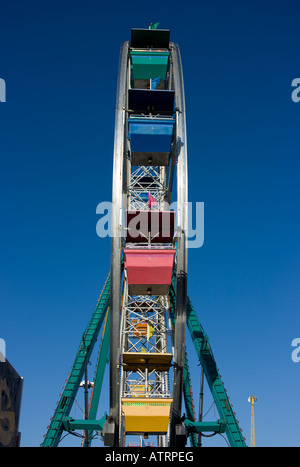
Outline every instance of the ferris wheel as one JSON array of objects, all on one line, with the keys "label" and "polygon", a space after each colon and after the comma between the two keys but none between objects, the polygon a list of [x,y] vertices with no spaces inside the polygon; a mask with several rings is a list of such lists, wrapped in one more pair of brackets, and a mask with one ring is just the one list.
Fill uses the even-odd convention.
[{"label": "ferris wheel", "polygon": [[[110,420],[106,426],[108,443],[122,444],[126,434],[156,434],[165,446],[170,427],[180,424],[185,349],[187,265],[187,156],[184,88],[179,47],[169,41],[169,30],[148,29],[132,29],[130,43],[126,41],[121,49],[118,80],[114,154],[111,268],[110,393]],[[175,281],[176,305],[173,336],[169,305],[169,293],[173,276]],[[176,196],[177,211],[170,210],[170,205]],[[177,190],[173,190],[173,181],[176,174]]]},{"label": "ferris wheel", "polygon": [[[97,433],[106,446],[121,447],[131,445],[131,439],[138,439],[139,446],[183,447],[189,438],[191,446],[199,446],[199,435],[226,433],[230,447],[246,445],[222,381],[207,337],[187,294],[188,188],[186,120],[183,74],[179,46],[170,41],[170,31],[151,26],[147,29],[131,29],[131,40],[123,43],[120,52],[115,119],[112,206],[111,270],[101,293],[95,310],[82,336],[77,353],[43,442],[42,446],[59,446],[64,431],[82,437],[82,446],[90,446]],[[193,399],[186,347],[186,328],[190,333],[197,357],[221,418],[211,422],[203,421],[201,413],[197,418]],[[109,410],[101,419],[97,417],[105,367],[109,359]],[[85,388],[85,415],[83,421],[69,415],[80,386]],[[87,370],[100,330],[103,330],[93,382],[89,386]],[[185,406],[185,417],[182,408],[183,401]],[[89,387],[93,388],[89,399]],[[76,430],[82,430],[81,436]]]}]

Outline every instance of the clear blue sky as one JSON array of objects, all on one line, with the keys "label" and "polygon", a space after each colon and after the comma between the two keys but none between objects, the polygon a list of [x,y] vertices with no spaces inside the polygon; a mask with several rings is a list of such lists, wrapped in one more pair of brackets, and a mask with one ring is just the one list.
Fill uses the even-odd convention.
[{"label": "clear blue sky", "polygon": [[[184,69],[188,129],[189,200],[205,202],[205,241],[202,248],[190,250],[188,284],[189,294],[203,326],[209,337],[218,366],[246,440],[250,445],[250,407],[247,396],[256,394],[256,446],[299,446],[300,364],[291,360],[291,341],[300,335],[300,300],[299,145],[300,104],[291,100],[291,81],[300,76],[299,53],[299,1],[261,0],[193,2],[133,2],[66,1],[10,1],[1,3],[0,75],[7,83],[7,103],[0,103],[1,288],[0,303],[1,308],[0,337],[6,341],[8,359],[25,380],[20,425],[23,446],[38,446],[42,441],[78,347],[81,335],[92,313],[110,267],[110,240],[96,237],[97,203],[111,200],[114,117],[119,50],[122,42],[130,39],[131,27],[147,27],[151,21],[160,21],[160,27],[171,29],[171,40],[179,43]],[[194,381],[193,392],[198,405],[199,379],[197,356],[188,342]],[[222,438],[216,437],[205,443],[226,446]],[[206,390],[204,410],[209,410],[210,400]],[[74,442],[70,436],[65,439],[65,446]],[[214,418],[213,408],[205,419]],[[109,408],[103,401],[103,412]]]}]

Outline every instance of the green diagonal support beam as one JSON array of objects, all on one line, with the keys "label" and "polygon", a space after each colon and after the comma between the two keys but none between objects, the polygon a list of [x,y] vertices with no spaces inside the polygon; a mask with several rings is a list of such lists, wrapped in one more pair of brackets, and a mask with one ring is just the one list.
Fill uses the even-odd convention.
[{"label": "green diagonal support beam", "polygon": [[187,303],[187,325],[191,335],[199,360],[203,368],[206,379],[217,408],[220,418],[226,421],[226,433],[230,447],[246,447],[246,444],[237,420],[234,414],[222,381],[219,374],[217,366],[208,341],[208,338],[199,322],[196,314],[188,296]]},{"label": "green diagonal support beam", "polygon": [[[246,447],[246,443],[234,414],[226,392],[219,374],[217,366],[209,344],[208,338],[199,322],[197,315],[193,307],[189,297],[187,297],[187,325],[199,360],[202,366],[209,387],[217,408],[220,418],[226,422],[226,433],[230,447]],[[173,278],[170,294],[171,305],[173,306],[176,301],[175,288],[176,283]]]},{"label": "green diagonal support beam", "polygon": [[60,441],[64,428],[63,422],[69,415],[81,381],[84,375],[84,371],[88,363],[110,303],[110,290],[111,284],[109,275],[99,298],[98,303],[86,329],[82,336],[81,342],[78,350],[70,373],[54,414],[41,447],[57,447]]},{"label": "green diagonal support beam", "polygon": [[[103,335],[97,364],[96,369],[94,380],[94,385],[91,402],[89,413],[89,420],[93,420],[96,419],[100,398],[102,387],[103,380],[106,366],[109,360],[110,321],[109,309],[108,308],[106,321],[104,325]],[[89,433],[88,440],[89,446],[91,445],[93,437],[93,428]]]}]

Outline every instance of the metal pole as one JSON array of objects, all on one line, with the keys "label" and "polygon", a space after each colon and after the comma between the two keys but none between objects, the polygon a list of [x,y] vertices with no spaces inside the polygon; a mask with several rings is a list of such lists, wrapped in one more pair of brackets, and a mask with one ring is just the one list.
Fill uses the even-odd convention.
[{"label": "metal pole", "polygon": [[[87,367],[86,365],[85,372],[84,391],[85,405],[84,416],[85,420],[88,420],[89,416],[88,411],[88,390],[89,386],[88,381],[88,376]],[[88,430],[84,430],[84,447],[89,447],[89,441],[88,443],[89,436],[89,432]]]},{"label": "metal pole", "polygon": [[[203,390],[204,376],[204,371],[202,366],[201,373],[200,390],[199,409],[199,420],[201,423],[203,416],[203,398],[204,394]],[[198,435],[198,447],[202,447],[202,436],[200,432]]]}]

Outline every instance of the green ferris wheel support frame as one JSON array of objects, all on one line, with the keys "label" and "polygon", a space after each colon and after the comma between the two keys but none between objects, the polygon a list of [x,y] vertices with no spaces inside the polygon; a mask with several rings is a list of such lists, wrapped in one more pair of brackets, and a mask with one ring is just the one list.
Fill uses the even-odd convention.
[{"label": "green ferris wheel support frame", "polygon": [[[76,430],[84,430],[89,432],[87,445],[91,446],[94,430],[102,432],[104,424],[107,418],[106,413],[100,420],[96,419],[99,405],[105,367],[108,360],[109,346],[109,308],[111,283],[109,275],[99,299],[97,306],[83,335],[72,368],[48,429],[42,444],[43,447],[58,447],[64,431],[72,433]],[[203,368],[206,379],[221,419],[214,422],[196,422],[193,410],[193,404],[190,377],[186,352],[185,357],[183,387],[183,393],[187,415],[184,423],[186,434],[190,438],[191,446],[196,446],[195,433],[213,431],[221,433],[226,432],[230,447],[247,447],[238,423],[236,419],[221,379],[210,347],[208,338],[199,322],[197,315],[188,296],[187,301],[187,325],[199,360]],[[80,385],[103,323],[104,323],[99,355],[95,373],[94,386],[88,420],[74,420],[69,416]],[[173,284],[170,290],[170,296],[171,314],[173,318],[176,308],[176,276],[174,276]],[[105,316],[108,317],[104,324]]]},{"label": "green ferris wheel support frame", "polygon": [[86,368],[88,364],[95,345],[96,341],[110,304],[110,296],[111,282],[109,274],[99,299],[95,310],[86,329],[83,334],[81,340],[76,356],[64,388],[59,400],[53,416],[42,444],[43,447],[57,447],[61,439],[62,433],[66,428],[66,424],[82,379]]},{"label": "green ferris wheel support frame", "polygon": [[[188,295],[187,297],[187,326],[189,331],[200,363],[202,367],[210,390],[218,411],[220,418],[220,423],[224,425],[228,441],[231,447],[246,447],[245,440],[234,413],[222,381],[210,346],[208,337],[201,325]],[[175,282],[174,278],[170,292],[171,309],[174,313],[176,300],[175,289]],[[187,431],[191,431],[193,424],[185,423]],[[196,429],[197,422],[196,423],[194,432],[202,431]],[[202,425],[199,422],[198,426]]]}]

